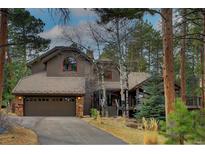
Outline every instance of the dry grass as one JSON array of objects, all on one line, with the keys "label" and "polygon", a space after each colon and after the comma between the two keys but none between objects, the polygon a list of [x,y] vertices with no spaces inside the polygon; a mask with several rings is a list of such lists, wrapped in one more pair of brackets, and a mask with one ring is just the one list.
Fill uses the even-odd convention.
[{"label": "dry grass", "polygon": [[7,112],[7,110],[5,109],[1,109],[1,111],[0,112],[1,112],[7,115],[12,116],[17,116],[16,113],[11,112]]},{"label": "dry grass", "polygon": [[32,130],[21,127],[13,127],[12,129],[7,132],[3,134],[0,134],[0,144],[9,145],[23,145],[32,144],[36,144],[38,143],[38,139],[37,136]]},{"label": "dry grass", "polygon": [[[83,118],[85,121],[92,125],[109,133],[116,137],[117,137],[126,142],[129,144],[144,144],[144,133],[146,133],[143,130],[139,130],[132,128],[126,126],[126,122],[125,118],[120,118],[120,117],[118,118],[101,118],[101,120],[100,122],[91,118]],[[158,144],[164,144],[165,140],[164,136],[158,135]]]}]

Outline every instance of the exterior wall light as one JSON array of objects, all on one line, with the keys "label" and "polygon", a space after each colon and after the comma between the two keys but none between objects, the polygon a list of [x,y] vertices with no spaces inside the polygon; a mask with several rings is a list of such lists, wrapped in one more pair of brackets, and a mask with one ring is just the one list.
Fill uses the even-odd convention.
[{"label": "exterior wall light", "polygon": [[77,97],[78,100],[82,99],[80,98],[82,97]]},{"label": "exterior wall light", "polygon": [[22,100],[22,97],[20,96],[17,98],[20,100]]}]

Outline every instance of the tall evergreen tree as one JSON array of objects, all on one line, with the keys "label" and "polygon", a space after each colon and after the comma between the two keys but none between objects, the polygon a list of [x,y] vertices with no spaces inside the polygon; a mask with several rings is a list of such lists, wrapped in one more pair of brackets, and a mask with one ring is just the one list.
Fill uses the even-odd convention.
[{"label": "tall evergreen tree", "polygon": [[[32,57],[31,56],[30,54],[32,51],[33,55],[37,56],[39,52],[44,51],[48,46],[50,42],[51,41],[40,37],[39,33],[43,32],[44,23],[39,19],[37,19],[24,9],[9,9],[8,24],[9,22],[8,31],[9,29],[8,38],[8,47],[7,45],[8,50],[6,53],[7,57],[6,62],[4,69],[5,76],[8,78],[4,78],[4,87],[3,96],[4,104],[5,104],[11,100],[12,98],[11,92],[18,80],[26,75],[27,75],[28,71],[26,63],[27,63],[28,58]],[[19,18],[23,19],[25,20],[19,20]]]},{"label": "tall evergreen tree", "polygon": [[180,58],[180,73],[181,83],[180,81],[181,85],[180,83],[181,87],[181,97],[182,101],[186,104],[186,85],[185,70],[185,60],[186,56],[185,58],[186,44],[186,21],[185,17],[186,13],[186,9],[182,9],[181,12],[183,21],[182,19],[182,21],[183,25],[182,23],[181,34],[183,37],[181,41],[181,45]]},{"label": "tall evergreen tree", "polygon": [[163,40],[163,54],[164,52],[163,59],[163,70],[164,88],[165,104],[166,118],[167,118],[169,113],[173,111],[174,109],[175,94],[174,83],[174,70],[173,51],[173,37],[172,18],[172,9],[162,9],[162,12],[161,10],[163,17],[162,22]]},{"label": "tall evergreen tree", "polygon": [[6,45],[8,41],[8,9],[4,8],[6,9],[0,9],[0,16],[1,14],[0,19],[0,109],[1,111],[2,101],[3,89],[4,70],[5,56],[7,51],[7,47]]}]

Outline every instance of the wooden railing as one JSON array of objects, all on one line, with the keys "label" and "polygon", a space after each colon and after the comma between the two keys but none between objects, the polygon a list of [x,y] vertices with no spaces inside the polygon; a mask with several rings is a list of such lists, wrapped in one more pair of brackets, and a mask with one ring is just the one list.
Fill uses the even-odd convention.
[{"label": "wooden railing", "polygon": [[195,96],[187,96],[186,99],[186,104],[189,110],[190,109],[200,109],[201,107],[201,97]]},{"label": "wooden railing", "polygon": [[[186,105],[188,109],[200,109],[202,105],[201,97],[197,96],[186,96]],[[142,104],[142,102],[138,104],[133,106],[129,106],[130,111],[131,110],[136,110],[134,109],[141,110]]]}]

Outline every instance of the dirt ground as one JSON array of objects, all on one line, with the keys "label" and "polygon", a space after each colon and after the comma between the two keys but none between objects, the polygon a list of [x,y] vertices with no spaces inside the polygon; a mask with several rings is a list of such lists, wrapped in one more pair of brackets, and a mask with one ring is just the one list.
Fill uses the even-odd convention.
[{"label": "dirt ground", "polygon": [[36,133],[29,129],[18,126],[16,126],[12,128],[6,132],[2,134],[0,134],[0,144],[7,145],[23,145],[34,144],[38,144],[38,138],[36,134]]},{"label": "dirt ground", "polygon": [[[82,119],[84,120],[90,124],[111,134],[121,139],[127,143],[132,144],[144,144],[144,131],[129,127],[126,126],[126,122],[128,122],[123,118],[103,118],[96,120],[95,120],[92,118],[87,117]],[[166,139],[165,138],[165,137],[158,134],[157,136],[158,140],[158,144],[164,144]]]}]

